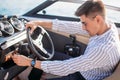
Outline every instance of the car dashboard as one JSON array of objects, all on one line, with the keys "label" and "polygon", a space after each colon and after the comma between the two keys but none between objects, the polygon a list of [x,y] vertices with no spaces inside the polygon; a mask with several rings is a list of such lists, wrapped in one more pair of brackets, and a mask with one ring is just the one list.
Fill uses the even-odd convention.
[{"label": "car dashboard", "polygon": [[[29,46],[26,43],[26,38],[27,40],[25,26],[26,20],[21,18],[17,18],[16,16],[11,16],[7,18],[6,17],[2,17],[0,20],[0,76],[1,80],[10,80],[18,74],[25,69],[27,68],[25,67],[21,67],[16,65],[11,58],[14,53],[15,55],[17,50],[19,53],[23,52],[21,48],[22,48],[24,44],[24,46]],[[25,55],[27,54],[27,56],[30,56],[26,53]]]}]

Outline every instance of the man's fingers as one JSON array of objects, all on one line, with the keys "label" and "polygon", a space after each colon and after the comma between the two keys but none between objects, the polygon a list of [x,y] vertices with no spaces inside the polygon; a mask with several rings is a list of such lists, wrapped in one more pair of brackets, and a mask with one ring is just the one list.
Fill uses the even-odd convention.
[{"label": "man's fingers", "polygon": [[32,34],[35,29],[36,29],[37,25],[33,22],[28,22],[27,24],[26,22],[26,26],[25,24],[26,28],[30,28],[30,33]]}]

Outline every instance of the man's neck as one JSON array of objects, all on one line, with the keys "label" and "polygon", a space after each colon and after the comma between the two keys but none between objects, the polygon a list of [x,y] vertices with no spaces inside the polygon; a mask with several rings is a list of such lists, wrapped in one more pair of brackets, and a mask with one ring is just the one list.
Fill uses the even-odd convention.
[{"label": "man's neck", "polygon": [[104,33],[110,29],[110,26],[106,23],[105,23],[101,25],[101,28],[98,34],[99,35],[103,34]]}]

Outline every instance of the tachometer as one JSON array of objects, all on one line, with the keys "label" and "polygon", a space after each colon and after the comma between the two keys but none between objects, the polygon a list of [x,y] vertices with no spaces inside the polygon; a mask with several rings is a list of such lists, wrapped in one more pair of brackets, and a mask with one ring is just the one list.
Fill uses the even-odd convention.
[{"label": "tachometer", "polygon": [[0,30],[4,33],[10,35],[14,34],[14,29],[12,25],[6,20],[1,20],[0,23]]}]

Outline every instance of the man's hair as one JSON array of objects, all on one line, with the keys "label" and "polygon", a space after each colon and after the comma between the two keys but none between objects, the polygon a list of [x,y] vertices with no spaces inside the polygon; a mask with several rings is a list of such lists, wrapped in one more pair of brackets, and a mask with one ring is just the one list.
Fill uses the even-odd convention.
[{"label": "man's hair", "polygon": [[99,14],[100,15],[104,18],[105,18],[105,7],[102,1],[100,0],[89,0],[85,2],[77,9],[77,11],[75,13],[76,16],[82,16],[80,15],[91,16],[95,16]]}]

